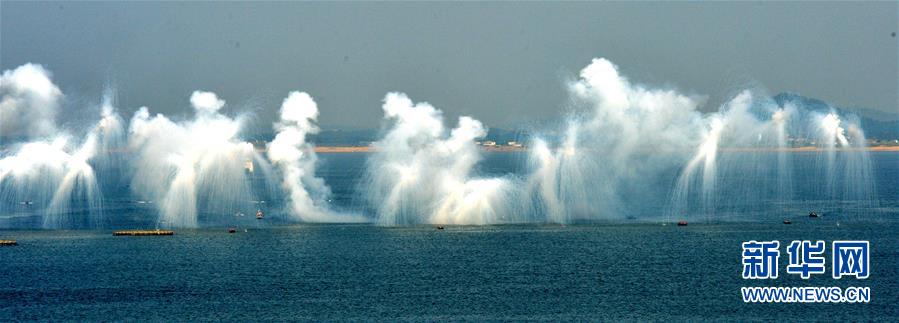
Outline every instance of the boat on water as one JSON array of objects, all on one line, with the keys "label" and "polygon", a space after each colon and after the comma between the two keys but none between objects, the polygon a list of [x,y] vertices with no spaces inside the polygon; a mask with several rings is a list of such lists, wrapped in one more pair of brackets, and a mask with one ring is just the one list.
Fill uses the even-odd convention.
[{"label": "boat on water", "polygon": [[114,231],[113,234],[115,236],[169,236],[174,235],[174,231],[166,230],[155,229],[153,230],[126,230]]},{"label": "boat on water", "polygon": [[687,226],[688,224],[688,222],[684,220],[682,220],[677,223],[678,226]]},{"label": "boat on water", "polygon": [[811,212],[810,214],[809,212],[809,217],[812,218],[817,218],[820,216],[815,212]]},{"label": "boat on water", "polygon": [[236,228],[232,227],[230,228],[228,228],[228,233],[236,233]]},{"label": "boat on water", "polygon": [[256,218],[258,219],[262,219],[264,218],[264,214],[261,210],[257,210],[256,214]]},{"label": "boat on water", "polygon": [[783,219],[783,224],[791,224],[791,220],[785,219],[784,221]]}]

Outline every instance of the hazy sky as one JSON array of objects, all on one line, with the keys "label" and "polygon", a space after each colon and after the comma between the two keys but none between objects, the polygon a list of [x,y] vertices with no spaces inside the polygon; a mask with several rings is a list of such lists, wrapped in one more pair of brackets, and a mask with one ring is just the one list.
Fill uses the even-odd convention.
[{"label": "hazy sky", "polygon": [[375,127],[381,122],[381,101],[387,91],[405,91],[413,100],[430,102],[453,118],[465,113],[494,126],[557,118],[563,113],[567,95],[564,84],[594,57],[605,57],[615,62],[632,81],[678,89],[687,93],[708,95],[714,105],[746,87],[761,88],[772,94],[788,90],[843,106],[872,108],[899,118],[897,37],[891,36],[899,23],[897,2],[857,3],[453,3],[25,3],[1,2],[0,65],[5,71],[27,62],[41,63],[54,73],[54,80],[70,98],[97,99],[106,85],[114,85],[118,92],[118,104],[127,119],[139,105],[168,114],[190,114],[188,97],[196,89],[215,91],[229,103],[231,111],[254,109],[260,121],[270,122],[288,90],[307,90],[318,102],[323,126]]}]

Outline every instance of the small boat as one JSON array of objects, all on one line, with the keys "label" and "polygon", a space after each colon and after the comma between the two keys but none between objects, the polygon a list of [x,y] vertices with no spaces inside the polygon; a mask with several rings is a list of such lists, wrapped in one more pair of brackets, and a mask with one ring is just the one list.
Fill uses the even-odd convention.
[{"label": "small boat", "polygon": [[445,228],[444,226],[440,225],[436,227],[438,230],[444,230]]},{"label": "small boat", "polygon": [[783,224],[791,224],[791,220],[785,219],[784,221],[783,219]]},{"label": "small boat", "polygon": [[257,210],[256,214],[256,218],[258,219],[262,219],[264,218],[264,214],[261,210]]},{"label": "small boat", "polygon": [[688,222],[684,220],[682,220],[677,223],[678,226],[687,226],[688,224]]},{"label": "small boat", "polygon": [[809,217],[812,218],[817,218],[820,216],[815,212],[811,212],[810,214],[809,212]]},{"label": "small boat", "polygon": [[159,230],[158,228],[153,230],[122,230],[113,232],[113,236],[169,236],[174,235],[174,231],[168,230]]},{"label": "small boat", "polygon": [[236,228],[232,227],[228,229],[229,234],[230,233],[234,233],[236,232]]}]

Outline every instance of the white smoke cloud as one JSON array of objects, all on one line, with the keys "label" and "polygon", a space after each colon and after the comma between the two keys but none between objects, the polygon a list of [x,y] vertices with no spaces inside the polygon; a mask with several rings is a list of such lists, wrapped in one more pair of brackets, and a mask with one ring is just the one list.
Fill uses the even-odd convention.
[{"label": "white smoke cloud", "polygon": [[154,201],[160,212],[161,225],[175,227],[197,227],[199,223],[198,208],[210,214],[227,215],[249,210],[248,204],[252,197],[245,172],[247,163],[260,160],[250,143],[242,141],[237,137],[242,125],[242,119],[228,117],[217,113],[226,103],[211,92],[196,91],[191,95],[191,102],[197,114],[193,119],[182,122],[175,122],[160,114],[151,117],[147,108],[142,106],[131,119],[129,143],[130,149],[134,151],[132,190],[141,198]]},{"label": "white smoke cloud", "polygon": [[2,99],[0,103],[0,137],[45,137],[54,135],[57,129],[55,121],[61,99],[63,95],[59,88],[51,81],[51,74],[40,65],[29,63],[12,70],[5,70],[0,77],[0,95]]},{"label": "white smoke cloud", "polygon": [[558,146],[552,150],[544,140],[536,140],[531,155],[534,174],[529,181],[529,194],[538,196],[538,213],[545,213],[547,221],[563,223],[578,219],[619,218],[633,202],[626,200],[636,191],[659,184],[653,182],[662,173],[680,165],[688,151],[696,145],[702,122],[701,114],[695,110],[703,99],[682,95],[672,90],[652,89],[633,84],[619,74],[616,66],[606,59],[595,59],[580,72],[580,79],[571,83],[569,87],[575,105],[582,105],[588,108],[585,118],[572,118]]},{"label": "white smoke cloud", "polygon": [[330,194],[330,190],[321,178],[315,177],[315,165],[317,160],[313,145],[306,141],[307,134],[316,134],[319,130],[314,123],[318,115],[318,108],[312,97],[307,93],[294,91],[289,94],[282,104],[280,112],[281,120],[274,127],[279,131],[272,142],[268,144],[268,149],[267,153],[270,161],[277,166],[283,175],[282,187],[289,195],[291,213],[295,219],[311,222],[328,222],[338,220],[335,216],[326,210],[327,198]]},{"label": "white smoke cloud", "polygon": [[190,102],[198,114],[214,114],[219,110],[225,105],[225,101],[218,98],[216,94],[212,92],[200,91],[196,91],[192,93],[190,98]]},{"label": "white smoke cloud", "polygon": [[121,148],[122,134],[121,122],[108,97],[104,97],[99,122],[88,131],[80,145],[72,145],[72,136],[59,130],[54,119],[60,101],[63,96],[58,87],[50,81],[50,73],[39,65],[27,64],[10,71],[5,71],[0,79],[0,121],[3,136],[27,135],[31,139],[19,145],[13,145],[9,155],[0,157],[0,196],[13,201],[44,207],[43,226],[47,228],[59,228],[86,222],[96,225],[100,219],[91,214],[90,219],[70,219],[70,203],[74,200],[85,201],[90,213],[100,212],[102,202],[93,164],[105,164],[109,158],[108,153],[114,149]]},{"label": "white smoke cloud", "polygon": [[385,225],[395,225],[425,223],[460,224],[483,224],[510,221],[511,211],[509,196],[514,196],[511,180],[503,178],[473,178],[473,167],[482,158],[474,139],[486,136],[486,128],[478,121],[469,117],[460,117],[457,127],[446,133],[441,112],[427,103],[414,104],[404,93],[387,93],[383,106],[386,121],[390,124],[386,135],[374,145],[375,153],[369,160],[367,169],[369,179],[368,198],[378,209],[378,223]]},{"label": "white smoke cloud", "polygon": [[[738,196],[746,200],[758,200],[764,194],[777,193],[767,199],[788,198],[791,194],[791,165],[785,151],[791,131],[799,136],[804,135],[797,123],[817,125],[810,132],[824,143],[830,165],[834,165],[834,146],[850,146],[835,116],[804,118],[795,105],[778,106],[768,99],[759,99],[750,91],[742,91],[713,114],[703,114],[698,109],[706,99],[682,94],[672,90],[649,87],[629,82],[610,61],[600,58],[592,61],[569,86],[573,105],[588,107],[584,118],[573,118],[555,149],[545,140],[538,138],[532,142],[531,157],[532,174],[529,178],[526,195],[536,200],[534,213],[545,214],[547,221],[564,223],[584,219],[591,220],[655,214],[674,214],[681,217],[687,209],[708,214],[723,211],[717,205],[724,196]],[[764,153],[744,155],[733,153],[725,157],[719,153],[723,149],[751,150],[760,148],[764,151],[777,151],[776,157],[770,158]],[[854,170],[869,169],[862,157],[855,158],[853,153],[848,163],[856,164]],[[772,168],[777,177],[768,183],[758,181]],[[676,171],[680,174],[675,181],[665,175]],[[717,185],[727,177],[728,188]],[[669,200],[668,206],[651,202]],[[754,186],[740,184],[755,179]],[[759,188],[770,185],[770,190]]]},{"label": "white smoke cloud", "polygon": [[[572,107],[586,109],[581,115],[572,115],[560,138],[535,138],[529,144],[530,173],[526,176],[479,177],[476,168],[483,156],[475,141],[487,134],[486,126],[471,117],[460,117],[455,128],[445,126],[442,112],[427,103],[415,103],[403,93],[388,93],[384,100],[385,136],[373,145],[375,151],[367,162],[365,195],[376,210],[380,225],[434,224],[483,224],[537,220],[560,223],[665,213],[679,214],[701,205],[705,212],[721,212],[715,204],[725,196],[739,196],[747,201],[758,201],[762,191],[777,192],[766,201],[791,195],[791,163],[786,152],[788,137],[807,137],[827,158],[819,158],[822,182],[821,195],[839,201],[861,201],[871,209],[874,190],[870,161],[865,150],[865,137],[856,117],[836,115],[835,110],[821,113],[790,104],[780,106],[744,90],[714,113],[704,114],[698,110],[706,98],[632,83],[607,59],[594,59],[569,86]],[[129,155],[133,194],[156,204],[163,226],[199,227],[201,215],[218,216],[256,210],[249,174],[255,166],[264,171],[267,185],[272,177],[269,160],[275,165],[287,198],[291,219],[315,222],[359,221],[359,217],[335,214],[328,205],[329,187],[315,173],[317,157],[307,135],[317,133],[318,106],[310,95],[294,91],[283,101],[275,139],[267,145],[267,160],[239,136],[244,119],[221,114],[226,102],[212,92],[196,91],[189,97],[195,113],[192,119],[177,122],[143,107],[136,112],[130,123],[127,154],[121,154],[124,139],[122,124],[108,95],[100,106],[100,120],[80,138],[60,129],[55,120],[63,95],[42,66],[29,64],[3,72],[0,82],[0,137],[26,137],[27,142],[0,148],[0,197],[8,201],[34,202],[45,211],[43,225],[49,229],[70,226],[71,201],[86,200],[89,211],[102,210],[97,176],[111,175],[109,161]],[[743,185],[747,178],[763,178],[770,167],[776,167],[775,190],[768,190],[765,182]],[[724,154],[725,149],[749,150],[777,148],[775,159],[762,153]],[[670,199],[669,212],[658,212],[651,201]],[[728,186],[718,184],[726,177]]]}]

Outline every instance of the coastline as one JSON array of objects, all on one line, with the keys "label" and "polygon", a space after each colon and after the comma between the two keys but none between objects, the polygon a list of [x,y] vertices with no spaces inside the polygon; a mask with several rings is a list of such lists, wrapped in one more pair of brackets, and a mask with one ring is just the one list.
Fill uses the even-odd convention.
[{"label": "coastline", "polygon": [[[314,150],[317,153],[371,153],[377,150],[371,146],[316,146]],[[524,147],[506,146],[481,146],[482,150],[489,152],[524,152],[528,149]]]},{"label": "coastline", "polygon": [[[825,149],[818,147],[801,147],[779,148],[721,148],[720,151],[731,152],[772,152],[776,151],[797,152],[816,152],[825,151]],[[314,150],[317,153],[371,153],[375,151],[374,147],[368,146],[316,146]],[[525,147],[505,146],[481,146],[481,149],[486,152],[525,152],[529,149]],[[874,146],[864,148],[864,150],[874,152],[899,152],[899,146]],[[855,148],[845,149],[847,148],[836,148],[835,151],[841,151],[860,150]]]}]

